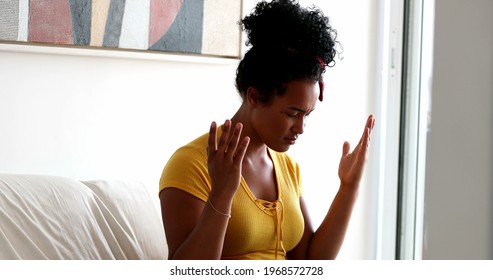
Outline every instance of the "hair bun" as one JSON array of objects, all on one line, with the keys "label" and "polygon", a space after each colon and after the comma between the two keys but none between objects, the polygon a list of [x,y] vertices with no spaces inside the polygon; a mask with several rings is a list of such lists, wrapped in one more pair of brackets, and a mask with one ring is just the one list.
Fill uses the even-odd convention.
[{"label": "hair bun", "polygon": [[305,8],[301,7],[297,1],[289,0],[275,0],[270,2],[263,1],[258,3],[250,14],[245,17],[240,23],[247,36],[246,44],[256,48],[269,49],[278,49],[291,52],[322,57],[325,61],[329,62],[333,60],[334,53],[330,54],[333,50],[336,32],[330,27],[328,18],[316,7]]}]

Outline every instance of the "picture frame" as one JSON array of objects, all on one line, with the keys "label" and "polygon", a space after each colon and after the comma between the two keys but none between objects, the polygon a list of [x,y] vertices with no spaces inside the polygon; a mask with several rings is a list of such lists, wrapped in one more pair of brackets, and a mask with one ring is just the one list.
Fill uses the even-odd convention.
[{"label": "picture frame", "polygon": [[243,5],[242,0],[16,0],[0,1],[0,43],[15,44],[27,46],[47,46],[56,47],[55,51],[64,48],[74,48],[99,51],[110,50],[158,54],[186,55],[203,57],[240,59],[241,53],[241,29],[238,23],[241,19]]}]

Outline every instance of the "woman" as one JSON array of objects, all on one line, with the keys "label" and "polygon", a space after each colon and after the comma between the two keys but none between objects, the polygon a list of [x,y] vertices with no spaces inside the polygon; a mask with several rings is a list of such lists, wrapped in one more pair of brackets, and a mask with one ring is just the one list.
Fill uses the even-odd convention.
[{"label": "woman", "polygon": [[317,230],[313,230],[302,193],[300,171],[296,162],[285,153],[303,132],[307,117],[315,108],[317,102],[323,100],[323,86],[322,75],[325,71],[325,66],[334,64],[336,32],[331,27],[327,18],[316,8],[303,8],[296,2],[288,0],[276,0],[271,2],[259,2],[252,13],[244,18],[241,23],[248,36],[247,44],[251,46],[237,68],[236,87],[243,100],[235,115],[221,126],[213,122],[208,133],[177,150],[164,168],[160,183],[160,200],[170,259],[335,259],[341,247],[355,202],[364,168],[374,117],[369,116],[359,143],[350,154],[350,143],[344,142],[338,174],[341,181],[340,188],[325,218]]}]

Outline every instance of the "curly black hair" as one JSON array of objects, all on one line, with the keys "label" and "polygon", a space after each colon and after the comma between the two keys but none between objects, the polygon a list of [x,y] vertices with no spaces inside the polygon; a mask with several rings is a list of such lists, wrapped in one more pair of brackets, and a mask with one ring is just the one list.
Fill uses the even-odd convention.
[{"label": "curly black hair", "polygon": [[336,53],[337,33],[331,26],[328,19],[319,8],[313,6],[306,8],[301,7],[296,0],[274,0],[270,2],[263,1],[258,3],[250,14],[244,17],[239,23],[247,36],[246,45],[251,47],[240,62],[236,72],[236,87],[242,98],[245,98],[246,91],[251,86],[255,87],[260,93],[260,102],[268,103],[275,94],[284,95],[286,83],[294,80],[309,79],[315,82],[320,81],[326,66],[333,66]]}]

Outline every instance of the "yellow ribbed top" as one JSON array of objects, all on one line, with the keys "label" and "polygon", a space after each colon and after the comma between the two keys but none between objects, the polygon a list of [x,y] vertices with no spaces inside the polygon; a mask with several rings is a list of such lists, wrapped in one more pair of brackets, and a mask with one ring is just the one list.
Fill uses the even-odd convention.
[{"label": "yellow ribbed top", "polygon": [[[275,171],[278,190],[278,199],[274,201],[267,201],[256,198],[242,176],[240,185],[233,199],[232,208],[223,248],[223,259],[285,259],[287,253],[296,246],[302,237],[304,229],[304,224],[299,202],[299,198],[302,192],[300,171],[297,163],[284,153],[279,153],[269,149]],[[207,167],[207,146],[208,134],[205,134],[176,151],[165,166],[161,177],[159,190],[169,187],[174,187],[185,191],[206,202],[211,189],[211,183]]]}]

